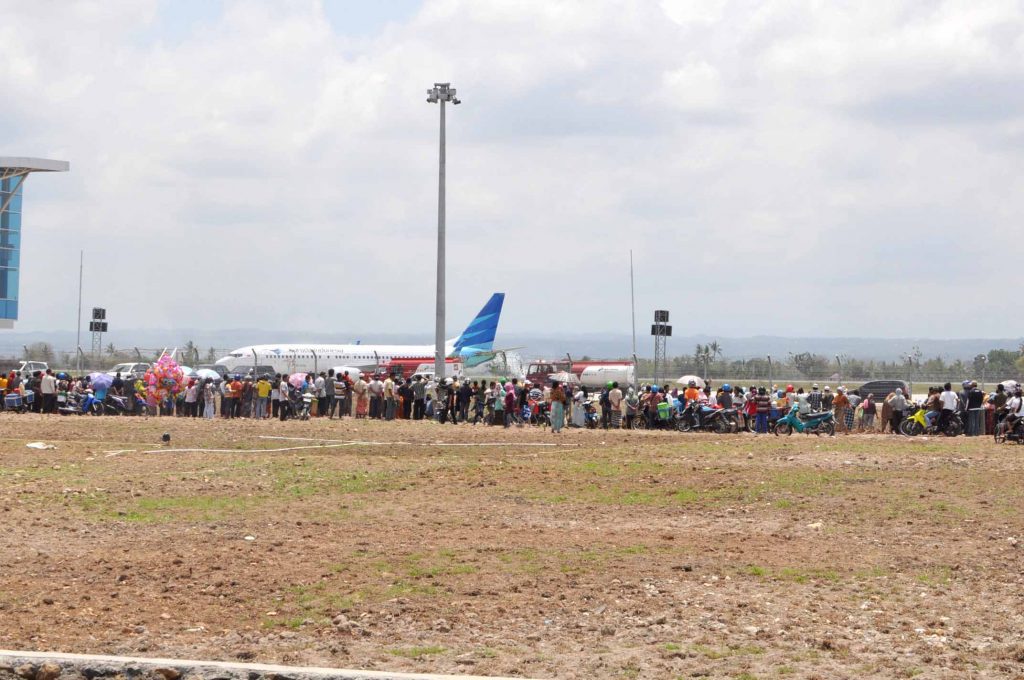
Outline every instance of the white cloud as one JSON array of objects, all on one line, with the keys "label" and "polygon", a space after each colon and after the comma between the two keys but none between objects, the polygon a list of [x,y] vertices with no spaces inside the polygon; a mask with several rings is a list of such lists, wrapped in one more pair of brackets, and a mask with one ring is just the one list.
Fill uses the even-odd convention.
[{"label": "white cloud", "polygon": [[[0,33],[0,126],[12,131],[0,145],[0,154],[54,156],[72,161],[71,174],[30,178],[26,199],[21,328],[65,328],[74,319],[77,250],[87,249],[87,304],[103,304],[120,326],[186,325],[373,333],[431,328],[438,108],[422,101],[434,80],[452,80],[466,103],[449,111],[449,326],[457,330],[493,289],[509,292],[505,323],[510,330],[624,330],[628,321],[628,249],[638,257],[638,312],[664,306],[691,320],[676,332],[997,335],[1021,333],[974,302],[982,292],[1006,284],[985,256],[1021,257],[1024,247],[1013,237],[1022,208],[1024,13],[1017,2],[914,4],[555,2],[432,1],[372,36],[337,34],[319,2],[226,2],[222,17],[206,18],[172,40],[161,37],[160,22],[173,5],[127,0],[120,2],[18,3],[5,8]],[[924,286],[938,293],[955,317],[908,313],[892,296]]]}]

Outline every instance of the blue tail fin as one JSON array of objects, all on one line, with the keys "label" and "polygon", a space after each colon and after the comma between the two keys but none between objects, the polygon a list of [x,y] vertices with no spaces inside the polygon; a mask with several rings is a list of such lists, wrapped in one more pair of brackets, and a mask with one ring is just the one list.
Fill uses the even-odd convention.
[{"label": "blue tail fin", "polygon": [[505,295],[504,293],[495,293],[458,338],[454,344],[453,356],[464,356],[492,350]]}]

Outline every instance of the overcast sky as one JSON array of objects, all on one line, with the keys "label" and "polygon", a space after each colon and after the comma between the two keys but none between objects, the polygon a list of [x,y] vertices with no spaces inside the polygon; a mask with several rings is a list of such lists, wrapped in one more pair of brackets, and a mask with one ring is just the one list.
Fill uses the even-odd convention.
[{"label": "overcast sky", "polygon": [[456,335],[494,290],[508,293],[501,329],[521,332],[629,331],[629,248],[634,250],[639,331],[645,336],[654,308],[670,309],[677,334],[745,335],[1006,337],[1024,335],[1024,322],[1016,312],[1024,251],[1024,6],[1019,0],[946,2],[654,2],[426,0],[422,1],[0,0],[0,154],[69,159],[70,174],[32,176],[26,184],[19,330],[75,328],[79,248],[86,251],[85,306],[107,306],[110,323],[124,327],[267,327],[328,331],[372,341],[372,332],[430,332],[433,322],[436,231],[438,106],[425,103],[425,90],[436,81],[451,81],[465,103],[448,111],[448,329]]}]

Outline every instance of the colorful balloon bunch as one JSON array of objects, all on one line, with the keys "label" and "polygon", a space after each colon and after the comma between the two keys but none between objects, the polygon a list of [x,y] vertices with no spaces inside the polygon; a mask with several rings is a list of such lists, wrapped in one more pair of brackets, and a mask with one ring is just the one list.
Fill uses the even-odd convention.
[{"label": "colorful balloon bunch", "polygon": [[175,396],[186,388],[187,382],[182,371],[177,363],[170,356],[164,355],[152,366],[147,371],[143,379],[146,387],[146,394],[147,402],[151,405],[163,402],[166,398]]}]

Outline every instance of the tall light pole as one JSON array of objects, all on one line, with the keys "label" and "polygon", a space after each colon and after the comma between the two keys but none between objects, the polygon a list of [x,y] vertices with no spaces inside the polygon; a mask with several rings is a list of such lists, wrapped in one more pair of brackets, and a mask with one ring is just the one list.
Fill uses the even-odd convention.
[{"label": "tall light pole", "polygon": [[435,380],[443,380],[445,376],[445,215],[445,170],[446,166],[445,119],[445,102],[451,102],[454,106],[462,102],[456,97],[456,89],[450,87],[450,83],[435,83],[432,89],[427,90],[427,103],[440,103],[439,181],[438,210],[437,282],[436,287],[435,357]]}]

